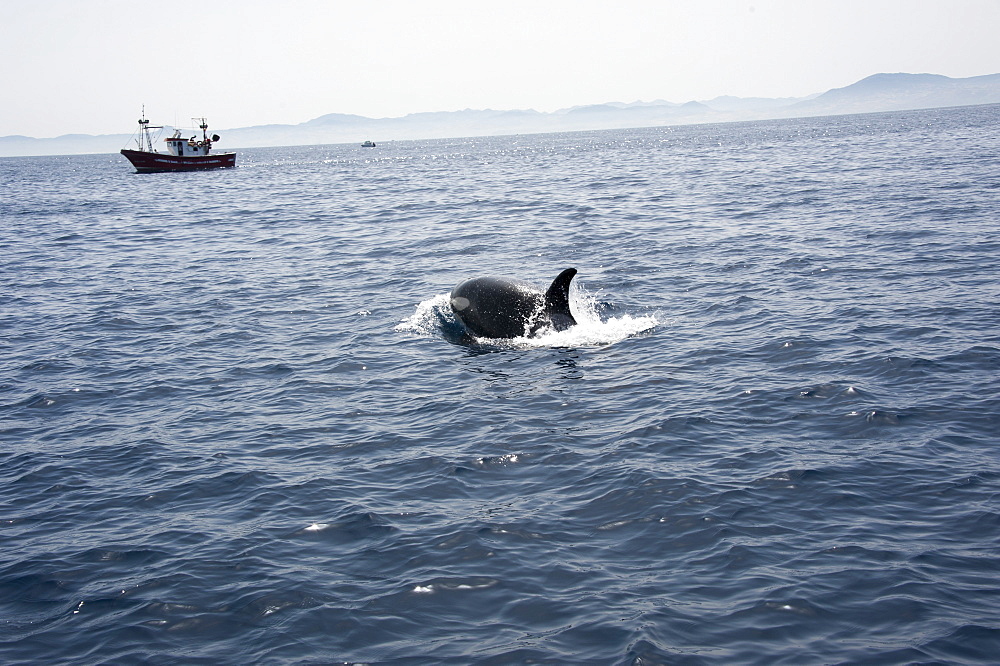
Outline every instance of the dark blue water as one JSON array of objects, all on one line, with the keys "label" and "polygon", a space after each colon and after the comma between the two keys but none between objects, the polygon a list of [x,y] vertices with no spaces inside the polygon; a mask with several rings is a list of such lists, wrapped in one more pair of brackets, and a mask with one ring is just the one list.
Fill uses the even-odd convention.
[{"label": "dark blue water", "polygon": [[[1000,644],[1000,105],[861,116],[569,134],[241,151],[236,169],[204,173],[138,175],[117,155],[1,159],[0,305],[0,663],[568,663],[611,664],[996,663]],[[461,339],[444,297],[457,282],[477,274],[504,274],[543,286],[568,265],[579,269],[573,300],[580,326],[562,333],[504,343]]]}]

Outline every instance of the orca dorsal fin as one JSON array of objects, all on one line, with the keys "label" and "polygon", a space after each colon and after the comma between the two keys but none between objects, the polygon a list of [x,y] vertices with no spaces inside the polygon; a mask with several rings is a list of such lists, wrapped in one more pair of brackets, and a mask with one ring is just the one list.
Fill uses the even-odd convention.
[{"label": "orca dorsal fin", "polygon": [[555,279],[545,294],[545,310],[557,330],[563,330],[577,323],[570,310],[569,299],[569,289],[571,281],[577,273],[577,268],[568,268],[561,272]]}]

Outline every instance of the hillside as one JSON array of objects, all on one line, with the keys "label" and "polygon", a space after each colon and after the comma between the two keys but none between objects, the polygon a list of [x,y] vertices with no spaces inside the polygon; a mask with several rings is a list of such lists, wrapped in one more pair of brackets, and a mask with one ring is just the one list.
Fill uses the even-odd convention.
[{"label": "hillside", "polygon": [[[667,101],[593,104],[546,113],[530,110],[474,110],[416,113],[401,117],[375,119],[355,115],[332,113],[295,125],[278,124],[221,130],[220,150],[250,147],[362,142],[365,138],[379,141],[592,130],[876,112],[913,109],[1000,103],[1000,74],[963,78],[951,78],[933,74],[879,73],[847,86],[804,98],[741,98],[726,96],[680,104]],[[76,134],[44,139],[21,136],[0,137],[0,156],[53,155],[87,153],[113,153],[129,144],[129,134],[93,136]]]}]

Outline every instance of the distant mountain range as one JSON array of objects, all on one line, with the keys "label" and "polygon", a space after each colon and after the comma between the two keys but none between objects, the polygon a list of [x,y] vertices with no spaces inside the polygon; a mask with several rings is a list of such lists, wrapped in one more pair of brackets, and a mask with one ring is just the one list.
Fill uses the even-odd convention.
[{"label": "distant mountain range", "polygon": [[[296,125],[266,125],[217,131],[223,137],[218,149],[362,142],[367,139],[379,141],[558,132],[816,116],[1000,103],[1000,74],[963,78],[951,78],[935,74],[879,73],[845,87],[802,98],[741,98],[725,96],[703,101],[692,101],[682,104],[665,101],[622,103],[618,102],[568,108],[550,113],[527,110],[472,110],[410,114],[402,117],[374,119],[361,116],[331,113]],[[128,134],[90,136],[73,134],[43,139],[20,136],[0,137],[0,156],[48,155],[117,152],[131,140]]]}]

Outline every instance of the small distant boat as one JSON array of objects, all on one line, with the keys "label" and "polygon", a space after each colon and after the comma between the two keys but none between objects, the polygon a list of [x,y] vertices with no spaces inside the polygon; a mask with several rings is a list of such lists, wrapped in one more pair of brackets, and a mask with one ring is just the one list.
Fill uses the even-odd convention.
[{"label": "small distant boat", "polygon": [[204,118],[193,120],[201,122],[198,126],[202,131],[202,137],[199,141],[196,135],[189,138],[182,138],[180,130],[176,130],[172,136],[164,139],[167,147],[167,153],[160,153],[154,149],[151,130],[160,130],[162,126],[150,126],[144,114],[138,121],[139,126],[137,139],[138,150],[122,149],[121,154],[126,157],[139,173],[200,170],[235,166],[235,152],[210,154],[212,143],[221,140],[216,133],[210,137],[207,133],[208,125]]},{"label": "small distant boat", "polygon": [[376,145],[373,141],[367,140],[362,143],[362,147],[376,147]]}]

